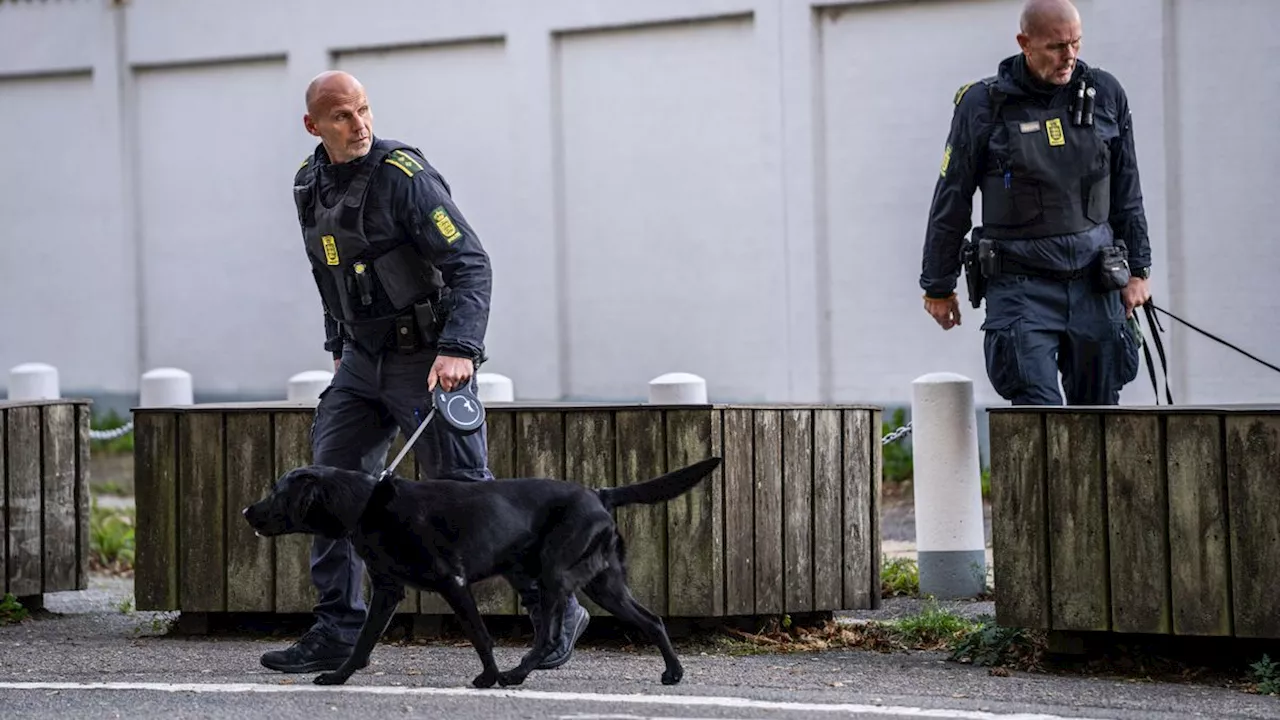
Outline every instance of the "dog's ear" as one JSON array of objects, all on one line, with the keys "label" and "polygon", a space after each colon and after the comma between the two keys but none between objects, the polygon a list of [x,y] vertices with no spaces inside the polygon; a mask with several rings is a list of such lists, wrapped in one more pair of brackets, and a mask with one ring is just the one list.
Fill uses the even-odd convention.
[{"label": "dog's ear", "polygon": [[346,536],[349,531],[339,516],[337,509],[333,507],[322,485],[315,482],[307,483],[302,493],[299,503],[299,512],[302,523],[307,530],[331,539],[339,539]]}]

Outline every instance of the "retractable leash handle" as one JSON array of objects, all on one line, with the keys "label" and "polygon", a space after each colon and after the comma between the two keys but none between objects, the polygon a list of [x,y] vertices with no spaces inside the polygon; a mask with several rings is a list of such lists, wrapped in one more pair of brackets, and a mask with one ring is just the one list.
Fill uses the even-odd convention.
[{"label": "retractable leash handle", "polygon": [[395,469],[409,451],[433,417],[439,412],[446,422],[461,434],[468,435],[477,431],[484,425],[486,413],[483,405],[471,390],[471,382],[468,382],[452,391],[446,391],[438,384],[432,394],[432,408],[409,438],[399,453],[379,477],[379,482],[390,479]]}]

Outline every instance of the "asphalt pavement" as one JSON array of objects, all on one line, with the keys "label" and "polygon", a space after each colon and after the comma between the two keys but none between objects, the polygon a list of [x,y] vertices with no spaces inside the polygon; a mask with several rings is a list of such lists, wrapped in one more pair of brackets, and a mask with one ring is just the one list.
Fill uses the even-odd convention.
[{"label": "asphalt pavement", "polygon": [[[282,675],[259,666],[261,652],[287,645],[288,639],[227,635],[194,637],[165,634],[171,615],[130,611],[131,582],[97,577],[90,591],[46,595],[46,611],[17,625],[0,627],[0,718],[314,718],[354,716],[388,718],[553,718],[558,720],[719,719],[880,718],[924,717],[1005,720],[1072,718],[1280,718],[1280,698],[1254,695],[1230,687],[1015,672],[1004,678],[978,667],[947,661],[943,653],[836,650],[812,653],[735,654],[706,644],[676,643],[685,666],[684,682],[671,688],[660,685],[661,659],[654,649],[586,639],[570,663],[556,670],[536,672],[520,687],[477,690],[468,685],[480,666],[472,648],[462,643],[383,642],[374,652],[372,665],[338,688],[314,686],[313,675]],[[508,642],[495,650],[501,667],[515,664],[524,648]],[[912,601],[887,601],[879,617],[911,610]]]}]

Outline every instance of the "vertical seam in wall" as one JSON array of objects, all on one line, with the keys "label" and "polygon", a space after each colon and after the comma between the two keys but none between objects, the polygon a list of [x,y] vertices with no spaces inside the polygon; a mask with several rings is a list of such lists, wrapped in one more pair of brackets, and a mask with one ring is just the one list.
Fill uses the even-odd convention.
[{"label": "vertical seam in wall", "polygon": [[119,159],[122,176],[123,210],[122,236],[132,241],[134,265],[135,335],[135,379],[145,372],[147,364],[146,342],[148,317],[146,307],[146,267],[141,217],[140,191],[136,156],[138,128],[136,127],[137,115],[134,108],[136,97],[131,68],[128,61],[127,6],[118,4],[108,11],[115,14],[113,19],[119,131],[120,139]]},{"label": "vertical seam in wall", "polygon": [[547,35],[550,46],[545,49],[549,56],[549,68],[548,87],[550,95],[551,150],[553,207],[552,216],[552,242],[554,263],[557,339],[559,398],[570,396],[572,372],[569,281],[568,242],[566,235],[566,174],[564,164],[564,137],[561,58],[562,48],[560,39],[554,32]]},{"label": "vertical seam in wall", "polygon": [[813,234],[815,267],[816,333],[818,399],[822,402],[831,402],[833,397],[833,354],[831,332],[831,291],[828,265],[830,253],[827,208],[827,163],[825,149],[827,143],[825,113],[825,68],[822,62],[824,43],[822,9],[811,8],[808,17],[808,31],[814,39],[810,56],[812,90],[812,133],[814,230]]},{"label": "vertical seam in wall", "polygon": [[[1182,208],[1182,164],[1180,150],[1183,144],[1181,115],[1178,109],[1180,100],[1179,84],[1176,0],[1162,0],[1162,29],[1163,105],[1166,196],[1166,247],[1167,251],[1166,268],[1171,310],[1185,317],[1186,271],[1187,264],[1184,255],[1184,228]],[[1180,396],[1184,396],[1188,385],[1187,350],[1183,332],[1173,332],[1170,337],[1171,353],[1184,361],[1173,363],[1177,369],[1174,378],[1167,378]],[[1158,332],[1153,326],[1151,332]]]},{"label": "vertical seam in wall", "polygon": [[[791,258],[795,240],[790,231],[789,221],[790,217],[787,187],[787,126],[786,77],[785,28],[786,0],[777,0],[775,21],[777,42],[775,56],[777,72],[776,96],[777,106],[776,118],[777,136],[778,178],[783,200],[780,204],[780,233],[782,238],[783,284],[783,321],[784,345],[788,367],[787,380],[787,397],[794,397],[796,385],[796,371],[801,365],[789,358],[794,349],[792,311],[795,304],[793,295],[794,287],[791,276]],[[753,21],[758,22],[759,16],[753,12]]]}]

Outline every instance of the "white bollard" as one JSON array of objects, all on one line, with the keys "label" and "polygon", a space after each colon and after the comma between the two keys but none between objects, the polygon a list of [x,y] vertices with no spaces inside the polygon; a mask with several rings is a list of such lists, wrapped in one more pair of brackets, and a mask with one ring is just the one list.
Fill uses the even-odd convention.
[{"label": "white bollard", "polygon": [[500,402],[514,402],[514,392],[513,381],[507,376],[496,373],[477,373],[476,378],[478,387],[477,396],[481,403]]},{"label": "white bollard", "polygon": [[164,367],[150,370],[142,375],[139,407],[162,407],[193,404],[192,376],[188,372],[175,368]]},{"label": "white bollard", "polygon": [[912,428],[914,502],[920,593],[940,598],[973,598],[985,589],[986,565],[978,438],[972,379],[953,373],[931,373],[913,381]]},{"label": "white bollard", "polygon": [[648,385],[649,404],[661,405],[707,404],[707,395],[706,382],[702,377],[688,373],[675,372],[662,375],[650,381]]},{"label": "white bollard", "polygon": [[334,373],[330,371],[316,370],[299,372],[288,379],[286,401],[293,402],[318,401],[321,392],[328,387],[332,380]]},{"label": "white bollard", "polygon": [[43,363],[24,363],[11,368],[8,392],[8,399],[12,401],[23,401],[53,399],[60,399],[59,378],[56,367]]}]

